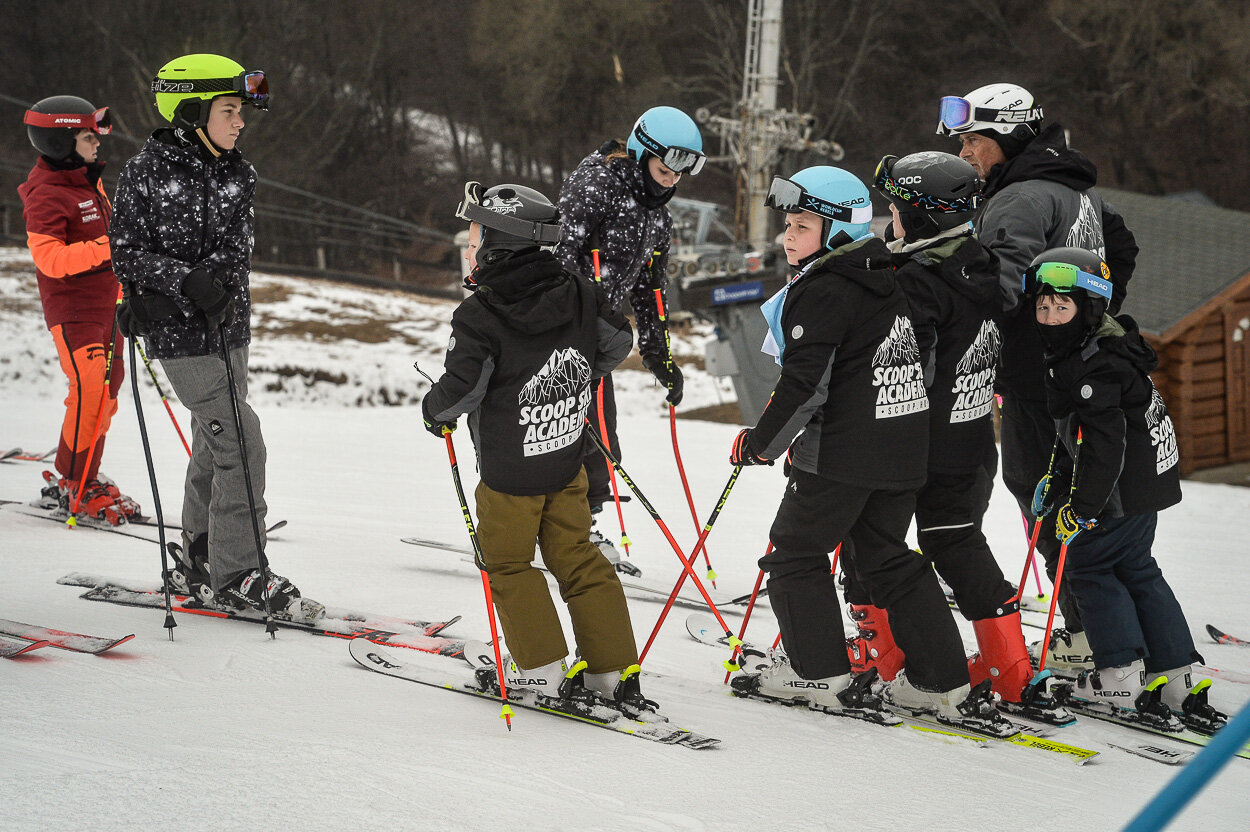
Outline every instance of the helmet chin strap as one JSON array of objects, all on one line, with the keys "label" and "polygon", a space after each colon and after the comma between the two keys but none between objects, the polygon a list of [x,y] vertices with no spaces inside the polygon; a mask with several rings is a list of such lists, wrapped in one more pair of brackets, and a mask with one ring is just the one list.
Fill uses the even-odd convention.
[{"label": "helmet chin strap", "polygon": [[202,143],[212,154],[214,158],[218,158],[222,155],[222,151],[215,145],[207,135],[202,127],[197,127],[195,133],[200,139]]}]

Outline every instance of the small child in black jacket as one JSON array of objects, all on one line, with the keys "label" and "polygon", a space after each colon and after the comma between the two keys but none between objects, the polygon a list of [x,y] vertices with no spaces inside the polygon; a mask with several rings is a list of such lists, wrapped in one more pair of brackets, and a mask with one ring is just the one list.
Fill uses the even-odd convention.
[{"label": "small child in black jacket", "polygon": [[[592,382],[617,366],[632,349],[633,330],[590,281],[565,270],[545,245],[555,244],[560,232],[557,209],[540,192],[522,186],[500,185],[483,192],[477,183],[470,183],[457,215],[470,221],[469,286],[475,292],[454,311],[444,374],[423,399],[422,408],[426,429],[440,437],[467,413],[482,480],[476,491],[478,538],[493,597],[512,658],[504,663],[505,684],[550,697],[564,696],[581,684],[636,716],[655,707],[640,695],[637,650],[624,594],[614,568],[590,540],[591,519],[583,461],[586,418],[592,399]],[[536,542],[567,603],[583,663],[567,668],[568,647],[543,574],[532,566]]]},{"label": "small child in black jacket", "polygon": [[1071,692],[1075,699],[1137,710],[1162,725],[1179,728],[1177,717],[1193,727],[1210,730],[1227,720],[1206,703],[1206,681],[1190,688],[1190,663],[1200,661],[1184,615],[1151,552],[1159,511],[1181,501],[1175,432],[1165,404],[1149,375],[1158,359],[1129,316],[1113,318],[1105,313],[1112,286],[1108,267],[1096,253],[1077,248],[1057,248],[1039,254],[1023,277],[1026,292],[1035,293],[1036,322],[1044,342],[1047,403],[1057,428],[1054,466],[1037,487],[1033,512],[1040,517],[1059,506],[1056,521],[1059,539],[1068,547],[1062,580],[1072,586],[1097,668],[1080,676]]}]

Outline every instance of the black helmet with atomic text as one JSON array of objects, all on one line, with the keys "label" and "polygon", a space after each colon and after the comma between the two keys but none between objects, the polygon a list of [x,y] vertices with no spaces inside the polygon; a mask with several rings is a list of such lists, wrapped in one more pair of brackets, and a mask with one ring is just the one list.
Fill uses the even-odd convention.
[{"label": "black helmet with atomic text", "polygon": [[484,190],[481,184],[475,181],[466,183],[464,200],[457,206],[456,217],[481,224],[481,237],[477,255],[478,263],[486,265],[505,259],[513,253],[524,249],[555,245],[560,240],[561,230],[558,210],[546,196],[534,189],[520,185],[502,184]]},{"label": "black helmet with atomic text", "polygon": [[978,205],[981,182],[972,166],[967,162],[951,154],[933,151],[923,151],[900,158],[890,155],[883,157],[877,168],[873,184],[899,211],[906,242],[926,239],[970,221]]},{"label": "black helmet with atomic text", "polygon": [[84,98],[68,95],[60,95],[42,99],[25,112],[23,121],[27,126],[27,134],[32,145],[43,155],[56,161],[65,161],[75,152],[76,136],[79,130],[88,129],[100,135],[111,133],[112,125],[108,107],[96,108]]}]

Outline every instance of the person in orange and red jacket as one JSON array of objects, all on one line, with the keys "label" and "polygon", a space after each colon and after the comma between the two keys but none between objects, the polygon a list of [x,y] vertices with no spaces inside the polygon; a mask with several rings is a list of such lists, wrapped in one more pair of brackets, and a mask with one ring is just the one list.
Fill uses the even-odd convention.
[{"label": "person in orange and red jacket", "polygon": [[112,366],[109,372],[110,342],[115,337],[114,316],[120,288],[112,269],[108,233],[111,205],[100,181],[103,163],[98,160],[99,136],[112,130],[107,107],[98,109],[77,96],[53,96],[36,103],[24,116],[29,139],[41,155],[18,192],[23,202],[29,248],[35,264],[45,320],[55,343],[60,363],[69,383],[66,407],[55,463],[57,473],[47,472],[40,503],[50,508],[78,505],[79,511],[117,523],[138,513],[138,506],[98,473],[106,434],[117,407],[117,395],[124,377],[119,339],[112,345]]}]

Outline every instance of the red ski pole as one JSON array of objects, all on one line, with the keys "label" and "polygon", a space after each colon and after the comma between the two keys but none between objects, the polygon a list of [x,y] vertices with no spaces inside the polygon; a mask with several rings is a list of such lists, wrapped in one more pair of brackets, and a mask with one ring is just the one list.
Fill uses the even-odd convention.
[{"label": "red ski pole", "polygon": [[[177,433],[189,457],[191,456],[192,452],[175,416],[165,393],[143,348],[135,338],[131,341],[136,345],[143,362],[150,376]],[[135,370],[132,365],[132,372]]]},{"label": "red ski pole", "polygon": [[[763,569],[760,569],[749,600],[738,636],[740,641],[744,641],[746,629],[759,594],[765,574]],[[726,674],[722,683],[727,684],[733,671],[741,668],[735,661],[741,652],[742,644],[732,647],[731,657],[722,664],[726,667]],[[766,548],[765,557],[773,551],[771,540]]]},{"label": "red ski pole", "polygon": [[[613,499],[618,516],[622,547],[628,557],[631,543],[626,531],[615,471],[609,464],[609,475]],[[601,377],[596,388],[596,407],[600,431],[606,442],[608,435],[604,405],[603,381]],[[591,251],[594,281],[598,284],[602,283],[601,276],[600,251],[597,232],[592,237],[593,247]]]},{"label": "red ski pole", "polygon": [[[1047,656],[1049,649],[1052,630],[1067,554],[1071,541],[1079,535],[1079,531],[1064,541],[1061,547],[1052,589],[1053,595],[1049,609],[1046,627],[1039,654],[1038,672],[1044,671]],[[1077,483],[1077,464],[1083,438],[1081,430],[1078,426],[1076,443],[1077,451],[1073,459],[1072,481],[1069,492],[1069,499],[1076,493]],[[1057,436],[1055,448],[1057,453],[1059,440]],[[1052,466],[1054,454],[1052,452]],[[1040,528],[1040,517],[1038,523]]]},{"label": "red ski pole", "polygon": [[505,682],[493,598],[483,557],[473,521],[459,475],[451,428],[444,427],[443,431],[453,479],[463,517],[474,553],[474,560],[480,571],[494,649],[498,682],[502,703],[501,717],[505,720],[508,730],[511,731],[511,719],[514,713],[509,704]]}]

